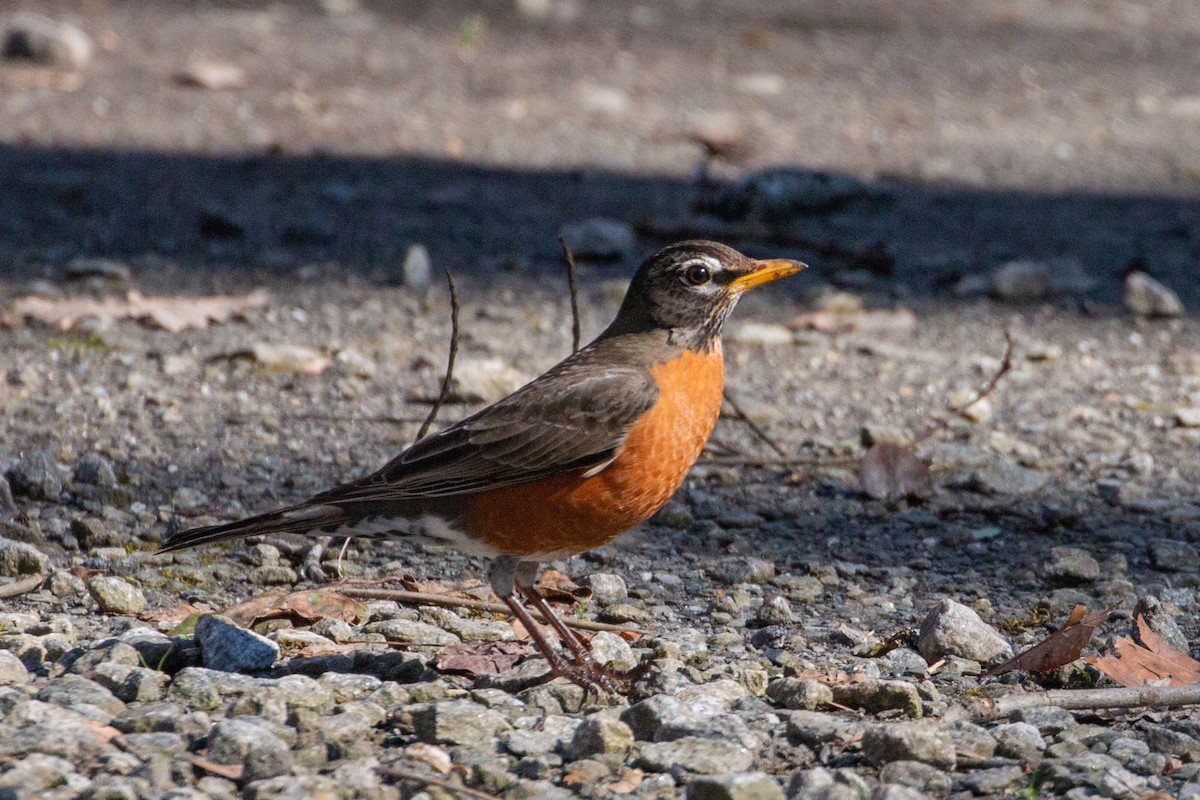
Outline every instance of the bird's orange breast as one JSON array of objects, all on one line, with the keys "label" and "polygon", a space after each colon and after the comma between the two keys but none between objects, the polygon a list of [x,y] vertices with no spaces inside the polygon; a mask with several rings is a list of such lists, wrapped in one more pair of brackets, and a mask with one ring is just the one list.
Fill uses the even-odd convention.
[{"label": "bird's orange breast", "polygon": [[603,544],[647,519],[671,497],[700,453],[715,424],[721,408],[723,392],[723,362],[719,342],[708,352],[684,351],[681,356],[649,368],[660,390],[655,404],[630,428],[612,463],[589,478],[581,470],[534,482],[484,491],[472,497],[469,514],[470,532],[499,553],[522,556],[560,557],[588,550]]}]

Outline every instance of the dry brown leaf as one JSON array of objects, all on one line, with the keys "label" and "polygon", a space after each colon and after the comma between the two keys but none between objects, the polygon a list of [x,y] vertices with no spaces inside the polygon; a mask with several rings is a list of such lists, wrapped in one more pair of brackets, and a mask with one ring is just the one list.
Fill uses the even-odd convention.
[{"label": "dry brown leaf", "polygon": [[589,599],[592,595],[592,589],[577,584],[570,578],[564,574],[554,569],[546,569],[538,579],[536,588],[547,601],[573,604],[581,600]]},{"label": "dry brown leaf", "polygon": [[183,603],[167,607],[147,609],[137,615],[140,620],[152,622],[168,622],[177,623],[181,622],[193,614],[202,614],[207,612],[187,603]]},{"label": "dry brown leaf", "polygon": [[984,673],[980,677],[990,677],[1018,670],[1036,673],[1057,669],[1078,659],[1100,625],[1117,610],[1118,606],[1087,613],[1085,606],[1077,605],[1061,628],[1033,646],[998,666]]},{"label": "dry brown leaf", "polygon": [[858,475],[860,486],[867,495],[875,499],[891,499],[905,497],[927,497],[933,493],[932,477],[927,463],[907,447],[887,441],[874,444],[865,455]]},{"label": "dry brown leaf", "polygon": [[1114,653],[1084,659],[1116,682],[1127,687],[1152,686],[1180,686],[1200,681],[1200,663],[1188,655],[1172,648],[1158,637],[1139,613],[1136,618],[1137,641],[1127,635],[1114,640]]},{"label": "dry brown leaf", "polygon": [[102,741],[106,743],[110,742],[115,738],[121,735],[121,731],[113,727],[91,719],[83,719],[81,723]]},{"label": "dry brown leaf", "polygon": [[252,346],[250,353],[256,362],[272,369],[310,374],[320,374],[334,362],[332,358],[316,349],[300,345],[286,344],[257,343]]},{"label": "dry brown leaf", "polygon": [[480,600],[488,599],[492,594],[490,587],[481,581],[472,579],[448,582],[428,581],[420,581],[413,575],[407,573],[399,577],[401,584],[405,590],[420,593]]},{"label": "dry brown leaf", "polygon": [[323,618],[332,618],[355,624],[366,617],[367,611],[363,604],[332,589],[320,589],[313,591],[289,592],[285,589],[276,589],[246,601],[225,611],[225,615],[241,627],[249,628],[261,621],[271,619],[287,619],[298,625],[309,624]]},{"label": "dry brown leaf", "polygon": [[243,764],[221,764],[193,754],[185,754],[185,758],[194,766],[207,772],[230,780],[237,781],[241,779],[245,768]]},{"label": "dry brown leaf", "polygon": [[122,318],[144,320],[168,331],[176,333],[191,328],[204,328],[211,322],[224,322],[235,315],[266,306],[269,300],[268,292],[257,290],[246,295],[189,297],[145,296],[136,291],[129,291],[125,298],[109,297],[98,299],[83,297],[51,298],[30,296],[19,299],[13,308],[17,314],[42,321],[64,330],[69,330],[81,319],[94,317],[103,328]]},{"label": "dry brown leaf", "polygon": [[485,674],[493,674],[506,671],[527,655],[532,655],[535,651],[529,644],[519,641],[501,641],[481,643],[457,643],[446,646],[439,650],[435,658],[435,664],[438,670],[465,673],[472,677]]},{"label": "dry brown leaf", "polygon": [[605,784],[604,788],[611,793],[619,795],[633,792],[640,784],[644,777],[644,773],[641,769],[627,767],[622,769],[614,782]]}]

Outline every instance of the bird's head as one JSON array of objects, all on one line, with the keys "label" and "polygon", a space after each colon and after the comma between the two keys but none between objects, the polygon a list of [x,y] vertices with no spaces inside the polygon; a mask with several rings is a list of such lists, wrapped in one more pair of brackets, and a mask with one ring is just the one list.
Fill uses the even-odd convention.
[{"label": "bird's head", "polygon": [[727,246],[712,241],[686,241],[667,246],[646,259],[635,273],[617,317],[607,331],[609,335],[654,329],[667,331],[673,342],[692,349],[707,349],[720,335],[724,322],[744,292],[754,287],[801,271],[806,265],[800,262],[786,259],[759,260],[750,258]]}]

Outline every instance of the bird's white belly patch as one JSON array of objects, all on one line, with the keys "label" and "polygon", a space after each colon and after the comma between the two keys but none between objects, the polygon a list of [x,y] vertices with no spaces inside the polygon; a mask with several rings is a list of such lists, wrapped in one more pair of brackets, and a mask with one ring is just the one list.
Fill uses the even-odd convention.
[{"label": "bird's white belly patch", "polygon": [[445,519],[432,515],[426,515],[415,519],[400,517],[370,517],[359,520],[352,524],[345,524],[332,531],[330,535],[352,537],[409,539],[450,545],[464,554],[482,556],[497,556],[498,552],[479,539],[471,536],[448,523]]}]

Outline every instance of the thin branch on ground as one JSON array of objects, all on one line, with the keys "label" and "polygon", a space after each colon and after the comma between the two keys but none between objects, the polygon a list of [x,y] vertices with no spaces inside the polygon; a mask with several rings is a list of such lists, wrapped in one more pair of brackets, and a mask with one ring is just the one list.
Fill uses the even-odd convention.
[{"label": "thin branch on ground", "polygon": [[1124,687],[1078,690],[1057,690],[1008,694],[998,698],[970,697],[960,700],[958,706],[947,712],[946,719],[964,718],[976,722],[984,722],[1008,717],[1015,710],[1040,707],[1056,707],[1072,710],[1122,709],[1161,706],[1200,705],[1200,684],[1189,684],[1184,686],[1140,687],[1128,688]]},{"label": "thin branch on ground", "polygon": [[9,484],[3,475],[0,475],[0,521],[6,521],[11,520],[20,516],[21,512],[14,499]]},{"label": "thin branch on ground", "polygon": [[758,424],[751,420],[734,398],[728,389],[724,389],[723,396],[733,413],[735,418],[745,424],[756,437],[764,443],[782,459],[788,458],[786,453]]},{"label": "thin branch on ground", "polygon": [[498,796],[478,790],[455,784],[449,781],[425,775],[419,772],[392,766],[381,769],[381,776],[403,780],[409,780],[418,782],[428,786],[434,786],[476,800],[501,800]]},{"label": "thin branch on ground", "polygon": [[452,274],[447,271],[446,275],[449,292],[451,309],[451,337],[446,371],[439,394],[416,436],[416,441],[424,438],[449,394],[452,380],[454,366],[458,350],[459,340],[459,305],[456,284]]},{"label": "thin branch on ground", "polygon": [[[382,599],[418,605],[435,605],[453,608],[465,608],[510,616],[510,610],[504,604],[469,598],[463,598],[440,594],[402,590],[372,589],[349,588],[339,588],[339,593],[355,599]],[[563,617],[563,621],[567,626],[583,630],[644,635],[645,631],[640,631],[617,625],[583,619]],[[531,611],[535,618],[544,623],[548,622],[539,612]]]},{"label": "thin branch on ground", "polygon": [[324,535],[317,538],[315,542],[310,546],[304,557],[301,567],[301,573],[305,578],[314,582],[323,582],[328,579],[321,564],[325,550],[332,540],[332,536]]},{"label": "thin branch on ground", "polygon": [[1003,377],[1012,369],[1013,363],[1014,341],[1010,330],[1005,330],[1006,347],[1001,364],[982,389],[970,400],[949,410],[948,416],[936,423],[923,433],[915,438],[909,447],[912,448],[948,428],[951,419],[960,415],[969,408],[992,394],[998,386]]},{"label": "thin branch on ground", "polygon": [[39,588],[45,579],[45,576],[39,573],[10,583],[0,585],[0,599],[5,599],[15,597],[21,595]]},{"label": "thin branch on ground", "polygon": [[576,278],[576,266],[573,254],[564,237],[560,236],[559,241],[566,265],[572,317],[572,353],[580,348],[581,334],[581,324],[578,305],[578,296]]}]

